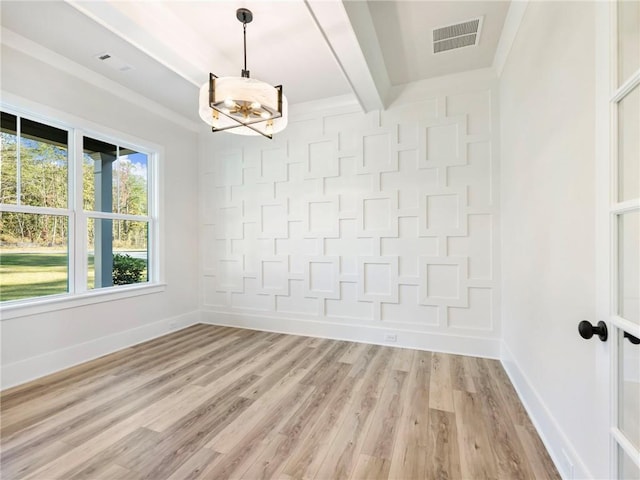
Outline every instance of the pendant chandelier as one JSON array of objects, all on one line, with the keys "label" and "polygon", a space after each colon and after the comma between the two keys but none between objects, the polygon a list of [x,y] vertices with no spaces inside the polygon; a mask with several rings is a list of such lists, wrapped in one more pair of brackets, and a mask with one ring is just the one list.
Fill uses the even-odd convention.
[{"label": "pendant chandelier", "polygon": [[225,131],[241,135],[261,135],[271,139],[273,134],[281,131],[287,126],[287,116],[288,104],[281,85],[274,86],[256,79],[250,78],[246,60],[246,25],[252,21],[253,17],[251,10],[240,8],[236,12],[236,17],[243,25],[244,49],[244,66],[239,77],[218,77],[210,72],[209,81],[200,87],[199,106],[199,114],[203,121],[212,127],[212,132]]}]

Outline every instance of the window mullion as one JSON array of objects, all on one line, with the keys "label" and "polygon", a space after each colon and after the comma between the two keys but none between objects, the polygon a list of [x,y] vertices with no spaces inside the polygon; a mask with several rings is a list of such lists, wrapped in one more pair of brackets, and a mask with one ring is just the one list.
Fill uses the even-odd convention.
[{"label": "window mullion", "polygon": [[73,209],[74,225],[73,248],[74,265],[75,293],[87,292],[87,281],[88,263],[87,242],[86,238],[87,234],[86,217],[83,211],[83,170],[84,166],[83,151],[83,136],[80,129],[74,129],[74,182],[75,188],[73,191],[74,204]]},{"label": "window mullion", "polygon": [[22,119],[20,116],[16,116],[16,205],[21,205],[21,127]]},{"label": "window mullion", "polygon": [[75,173],[76,169],[76,163],[75,159],[76,145],[75,130],[69,130],[68,134],[67,159],[67,208],[71,211],[67,218],[67,241],[68,283],[68,291],[71,295],[76,292],[77,282],[75,273],[76,269],[75,246],[76,243],[75,238],[76,233],[75,216],[74,212],[76,207],[75,194],[77,186]]},{"label": "window mullion", "polygon": [[160,178],[159,173],[159,155],[155,152],[149,173],[149,178],[147,194],[147,203],[148,207],[147,212],[150,218],[149,225],[149,239],[148,244],[149,252],[148,261],[150,274],[149,279],[155,282],[160,282],[163,271],[160,266],[161,262],[160,253],[161,252],[160,243],[162,238],[158,219],[160,210],[160,187],[159,182]]}]

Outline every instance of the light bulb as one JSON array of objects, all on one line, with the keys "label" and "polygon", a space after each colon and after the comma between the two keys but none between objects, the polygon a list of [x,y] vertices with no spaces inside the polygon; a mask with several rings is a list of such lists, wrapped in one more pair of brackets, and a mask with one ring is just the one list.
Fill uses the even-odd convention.
[{"label": "light bulb", "polygon": [[272,117],[271,116],[270,112],[269,112],[265,110],[260,113],[260,117],[264,119],[268,119]]},{"label": "light bulb", "polygon": [[253,110],[256,110],[261,108],[261,104],[258,102],[253,102],[250,104],[250,108]]},{"label": "light bulb", "polygon": [[235,104],[234,100],[228,98],[223,101],[224,105],[229,108],[233,107]]}]

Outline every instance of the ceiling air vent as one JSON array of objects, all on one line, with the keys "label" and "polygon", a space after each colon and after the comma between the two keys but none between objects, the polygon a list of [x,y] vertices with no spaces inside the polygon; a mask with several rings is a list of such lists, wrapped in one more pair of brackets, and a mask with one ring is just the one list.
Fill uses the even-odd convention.
[{"label": "ceiling air vent", "polygon": [[450,50],[478,44],[482,22],[482,17],[460,23],[437,28],[433,30],[433,54]]},{"label": "ceiling air vent", "polygon": [[107,52],[104,52],[94,56],[99,60],[111,68],[119,71],[124,72],[132,69],[133,67],[125,62],[121,58],[115,57],[111,54]]}]

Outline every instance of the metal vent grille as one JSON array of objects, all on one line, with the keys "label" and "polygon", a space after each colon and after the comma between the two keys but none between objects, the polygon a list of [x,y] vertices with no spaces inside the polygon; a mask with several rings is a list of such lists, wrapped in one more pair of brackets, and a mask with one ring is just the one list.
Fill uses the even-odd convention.
[{"label": "metal vent grille", "polygon": [[453,25],[444,26],[433,30],[433,53],[437,53],[468,46],[476,45],[479,38],[482,18],[478,18]]}]

